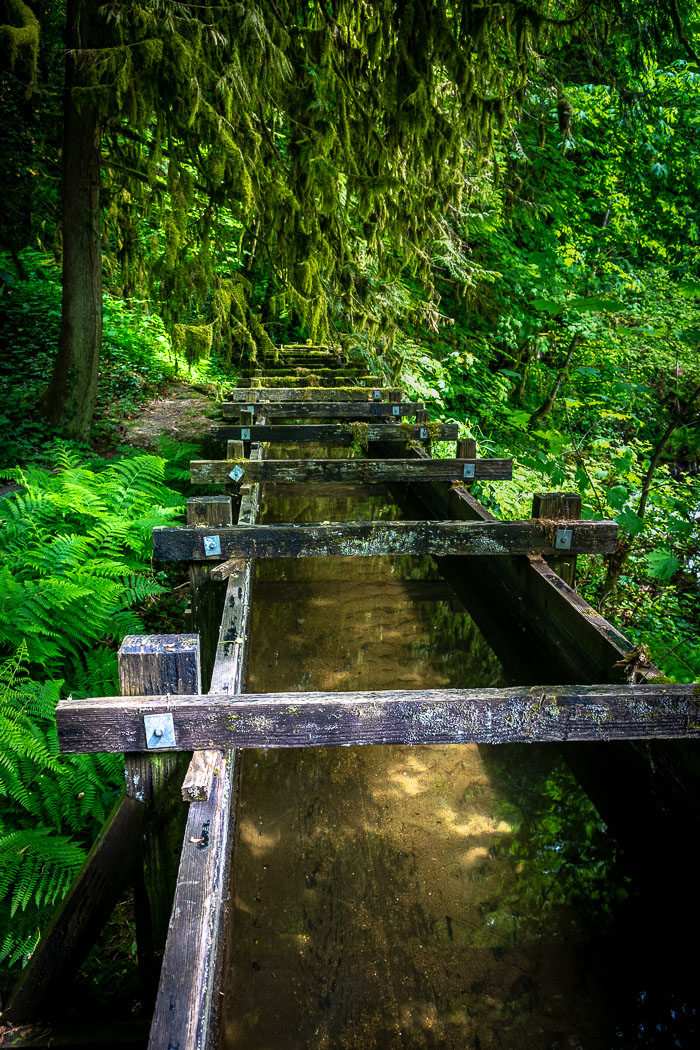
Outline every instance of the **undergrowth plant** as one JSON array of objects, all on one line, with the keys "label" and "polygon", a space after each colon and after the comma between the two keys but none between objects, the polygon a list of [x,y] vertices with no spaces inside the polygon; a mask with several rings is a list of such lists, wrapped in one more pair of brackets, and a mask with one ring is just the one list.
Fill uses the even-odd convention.
[{"label": "undergrowth plant", "polygon": [[151,572],[151,528],[171,521],[179,514],[184,499],[164,484],[167,462],[159,456],[139,455],[86,465],[78,451],[58,442],[49,453],[49,469],[31,467],[5,472],[4,476],[17,482],[20,490],[0,502],[0,659],[0,738],[4,744],[0,757],[0,959],[12,964],[29,955],[53,906],[64,894],[98,828],[121,789],[123,776],[120,755],[59,756],[54,710],[60,696],[69,692],[75,697],[115,693],[117,686],[116,648],[124,634],[143,630],[138,610],[164,591]]},{"label": "undergrowth plant", "polygon": [[83,861],[90,838],[104,820],[109,806],[118,793],[121,763],[117,755],[59,756],[54,710],[63,684],[60,680],[33,681],[28,674],[27,647],[22,643],[14,656],[0,665],[0,734],[4,743],[0,756],[0,960],[11,965],[31,953],[53,905],[60,900]]}]

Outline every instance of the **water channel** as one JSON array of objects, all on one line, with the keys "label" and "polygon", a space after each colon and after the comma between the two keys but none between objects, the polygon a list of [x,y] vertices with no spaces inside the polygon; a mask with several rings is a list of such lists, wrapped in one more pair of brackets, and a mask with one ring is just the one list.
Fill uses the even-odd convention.
[{"label": "water channel", "polygon": [[[387,746],[247,752],[243,755],[222,1015],[222,1050],[285,1050],[293,1048],[509,1050],[623,1050],[628,1047],[697,1047],[695,1017],[687,996],[661,977],[672,948],[642,934],[632,886],[616,865],[613,843],[553,745],[458,746],[434,747]],[[501,664],[429,557],[258,561],[256,568],[248,686],[249,691],[357,690],[506,684]],[[261,521],[317,521],[400,518],[402,512],[387,493],[363,488],[265,486]],[[349,454],[308,447],[275,451],[274,456]]]}]

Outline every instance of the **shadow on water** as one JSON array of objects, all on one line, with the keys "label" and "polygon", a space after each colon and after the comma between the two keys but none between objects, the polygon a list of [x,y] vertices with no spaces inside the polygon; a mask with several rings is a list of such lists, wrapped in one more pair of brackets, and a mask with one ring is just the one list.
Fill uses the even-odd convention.
[{"label": "shadow on water", "polygon": [[[590,803],[550,745],[462,746],[407,747],[393,746],[245,752],[242,767],[221,1044],[225,1048],[509,1048],[544,1050],[695,1046],[695,1018],[664,991],[653,966],[655,939],[642,934],[630,884],[617,869],[614,846]],[[504,685],[502,669],[468,614],[441,578],[431,558],[399,558],[267,560],[257,563],[248,688],[253,691]],[[263,521],[346,520],[401,516],[384,493],[356,490],[266,486]]]}]

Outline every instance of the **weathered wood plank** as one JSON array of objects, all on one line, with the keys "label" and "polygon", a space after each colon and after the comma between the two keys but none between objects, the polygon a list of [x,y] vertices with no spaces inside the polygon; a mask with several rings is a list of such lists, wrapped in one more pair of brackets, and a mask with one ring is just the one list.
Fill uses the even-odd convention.
[{"label": "weathered wood plank", "polygon": [[236,403],[254,401],[308,401],[341,402],[361,400],[375,400],[379,390],[379,401],[391,400],[392,395],[401,395],[401,391],[396,388],[389,388],[377,386],[364,387],[356,385],[333,387],[290,387],[270,390],[238,389],[232,390],[227,396],[229,401],[224,403],[224,407],[231,402]]},{"label": "weathered wood plank", "polygon": [[214,784],[214,778],[220,774],[224,761],[223,752],[218,749],[194,751],[181,790],[181,796],[184,802],[200,802],[209,800]]},{"label": "weathered wood plank", "polygon": [[[221,581],[211,577],[211,566],[192,564],[189,568],[191,621],[188,628],[199,635],[200,671],[205,686],[209,683],[214,660],[219,623],[224,594],[224,588]],[[189,497],[187,504],[187,524],[205,529],[209,526],[233,526],[231,497],[222,495],[210,497]]]},{"label": "weathered wood plank", "polygon": [[264,401],[239,403],[233,402],[224,402],[222,406],[223,417],[238,420],[241,410],[252,412],[253,420],[260,421],[260,417],[273,418],[306,419],[305,418],[365,420],[377,419],[385,417],[398,418],[415,416],[422,406],[412,402],[383,402],[366,400],[350,401],[328,401],[315,399],[311,401],[281,402]]},{"label": "weathered wood plank", "polygon": [[[360,367],[352,368],[347,366],[326,364],[316,362],[303,364],[285,361],[280,364],[269,364],[265,361],[262,369],[258,370],[249,369],[244,371],[244,377],[249,378],[255,376],[282,378],[290,381],[288,385],[294,385],[296,381],[306,377],[331,378],[337,380],[335,385],[342,386],[345,381],[354,382],[357,376],[368,377],[367,369]],[[374,376],[375,381],[381,383],[383,378]]]},{"label": "weathered wood plank", "polygon": [[369,385],[380,386],[387,380],[378,374],[369,372],[367,368],[352,368],[345,366],[337,366],[333,368],[294,366],[286,368],[269,368],[265,366],[252,372],[249,370],[237,379],[236,390],[246,386],[259,387],[273,384],[276,388],[317,386],[321,387],[364,386]]},{"label": "weathered wood plank", "polygon": [[[176,1046],[180,1050],[198,1050],[212,1046],[210,1031],[216,1008],[215,984],[220,964],[221,936],[225,913],[225,895],[232,858],[233,811],[235,803],[237,776],[236,754],[231,750],[219,764],[219,773],[214,779],[209,800],[190,804],[180,863],[168,936],[165,948],[149,1046],[153,1050]],[[228,578],[226,595],[210,688],[223,695],[243,693],[245,679],[253,563],[249,560],[238,564]],[[256,520],[260,486],[254,484],[243,494],[238,520],[241,525],[250,525]],[[262,454],[261,445],[253,444],[250,458],[256,461]]]},{"label": "weathered wood plank", "polygon": [[[337,376],[325,377],[314,374],[306,378],[296,375],[289,375],[277,377],[269,377],[265,375],[256,376],[249,379],[240,379],[238,383],[238,389],[256,389],[260,390],[287,389],[293,385],[302,388],[323,388],[327,387],[332,388],[342,379]],[[358,374],[349,378],[360,386],[375,385],[381,383],[381,377],[374,375]]]},{"label": "weathered wood plank", "polygon": [[[571,551],[579,553],[598,553],[614,550],[617,532],[616,522],[557,522],[552,526],[540,521],[490,522],[358,521],[348,522],[297,524],[277,524],[207,530],[207,536],[218,538],[220,549],[218,560],[240,557],[312,557],[341,555],[362,556],[417,554],[472,556],[521,554],[536,550],[553,555],[559,527],[571,531]],[[212,559],[206,551],[201,530],[177,527],[155,527],[153,534],[155,560],[203,561]]]},{"label": "weathered wood plank", "polygon": [[[60,1007],[63,997],[120,897],[134,866],[145,810],[139,802],[123,794],[112,810],[73,881],[67,895],[54,913],[36,948],[5,1003],[3,1019],[14,1024],[24,1024],[55,1016]],[[45,1045],[40,1043],[0,1042],[0,1045]]]},{"label": "weathered wood plank", "polygon": [[223,484],[232,480],[243,483],[272,482],[288,484],[297,483],[354,483],[367,484],[432,479],[459,480],[468,476],[483,480],[511,479],[512,475],[512,461],[505,459],[430,459],[426,460],[406,459],[392,459],[384,460],[357,458],[343,459],[267,459],[256,462],[243,459],[234,462],[230,460],[194,460],[190,465],[192,484]]},{"label": "weathered wood plank", "polygon": [[[212,430],[213,439],[222,441],[241,440],[261,441],[271,443],[288,443],[311,442],[330,444],[351,445],[358,436],[364,441],[386,441],[403,442],[428,439],[445,441],[457,439],[459,428],[457,424],[431,425],[430,429],[415,424],[385,425],[368,423],[366,433],[356,435],[349,424],[253,424],[248,429],[240,426],[218,427]],[[249,435],[243,438],[243,430]]]},{"label": "weathered wood plank", "polygon": [[398,743],[406,744],[489,743],[549,741],[604,741],[617,739],[700,738],[700,685],[648,685],[619,686],[559,686],[334,693],[290,693],[232,696],[210,694],[206,697],[164,696],[144,701],[120,697],[61,702],[57,710],[60,747],[66,753],[128,749],[146,746],[143,724],[144,712],[168,711],[174,716],[176,747],[183,750],[206,747],[304,747]]},{"label": "weathered wood plank", "polygon": [[227,873],[231,822],[230,818],[235,784],[234,759],[222,760],[210,799],[190,804],[178,874],[172,912],[149,1040],[149,1050],[177,1047],[181,1050],[192,1050],[201,1044],[209,1023],[219,941],[219,929],[223,920],[222,901]]}]

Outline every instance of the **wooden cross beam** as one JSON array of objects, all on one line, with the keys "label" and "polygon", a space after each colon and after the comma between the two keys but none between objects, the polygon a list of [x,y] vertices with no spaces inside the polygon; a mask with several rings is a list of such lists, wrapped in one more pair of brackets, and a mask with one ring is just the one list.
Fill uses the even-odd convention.
[{"label": "wooden cross beam", "polygon": [[379,441],[406,442],[410,440],[428,440],[440,441],[457,440],[460,427],[456,424],[440,424],[428,426],[413,424],[395,425],[388,422],[384,424],[368,424],[365,432],[356,435],[349,424],[254,424],[248,427],[235,426],[213,428],[212,435],[216,441],[243,440],[282,443],[314,442],[328,444],[350,445],[358,438],[368,442]]},{"label": "wooden cross beam", "polygon": [[247,410],[257,416],[263,415],[267,418],[329,418],[370,419],[386,417],[395,418],[413,416],[424,408],[422,404],[410,402],[383,402],[366,400],[352,401],[332,401],[316,397],[309,401],[265,401],[223,402],[222,409],[224,418],[237,419],[241,411]]},{"label": "wooden cross beam", "polygon": [[562,548],[577,553],[600,553],[614,551],[618,525],[614,522],[577,521],[548,523],[543,521],[479,522],[449,521],[359,521],[355,522],[256,525],[249,527],[222,528],[158,527],[153,529],[154,559],[158,561],[221,561],[229,558],[274,557],[367,556],[413,554],[481,556],[536,553],[553,554]]},{"label": "wooden cross beam", "polygon": [[[257,375],[245,380],[240,380],[238,389],[255,389],[262,390],[287,389],[296,387],[303,388],[313,387],[321,389],[332,388],[343,381],[346,377],[342,375],[331,375],[325,376],[318,373],[312,373],[307,377],[287,372],[286,374],[275,376],[264,374]],[[375,386],[381,382],[381,377],[375,375],[363,374],[358,373],[346,378],[362,386]]]},{"label": "wooden cross beam", "polygon": [[290,387],[282,389],[267,389],[263,391],[259,389],[241,388],[231,391],[228,397],[231,402],[247,402],[251,400],[282,401],[307,401],[322,400],[326,402],[339,402],[364,400],[399,401],[403,393],[398,388],[364,387],[353,385],[334,387]]},{"label": "wooden cross beam", "polygon": [[307,747],[353,745],[596,741],[700,737],[700,685],[576,685],[473,689],[415,690],[359,692],[187,695],[151,697],[112,697],[60,702],[56,710],[60,748],[65,753],[147,751],[155,716],[170,716],[171,749],[186,751],[207,748]]},{"label": "wooden cross beam", "polygon": [[258,461],[239,459],[192,461],[190,465],[192,484],[209,484],[273,482],[280,483],[356,483],[365,484],[422,480],[507,479],[512,478],[512,460],[500,459],[391,459],[387,460],[351,458],[347,459],[265,459]]}]

